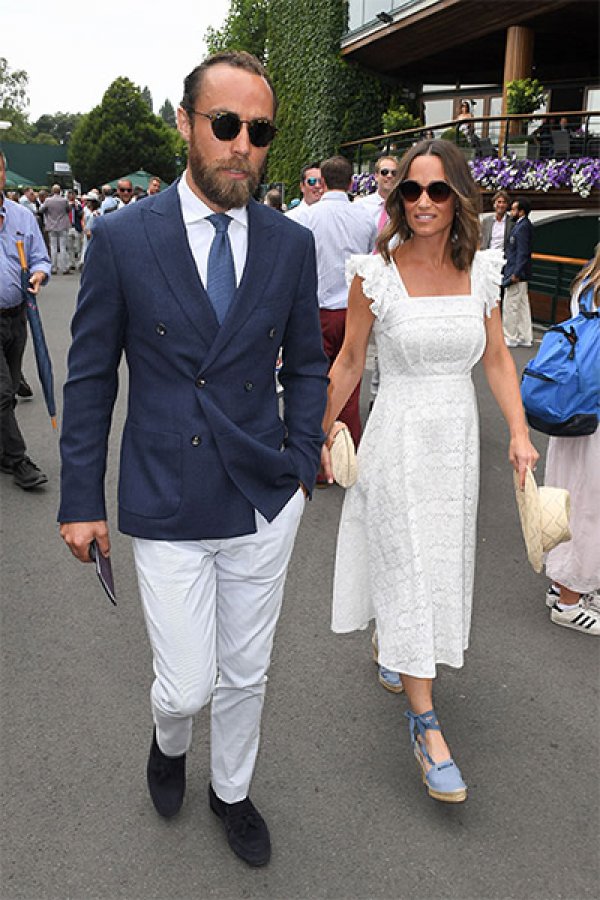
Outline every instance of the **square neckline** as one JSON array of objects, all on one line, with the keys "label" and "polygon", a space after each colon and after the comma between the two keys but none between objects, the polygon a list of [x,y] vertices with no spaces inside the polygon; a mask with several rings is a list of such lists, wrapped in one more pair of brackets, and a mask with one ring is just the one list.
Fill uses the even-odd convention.
[{"label": "square neckline", "polygon": [[469,293],[433,295],[411,295],[408,291],[395,260],[392,256],[391,264],[396,274],[398,282],[407,298],[412,299],[444,299],[448,298],[465,299],[473,299],[472,282],[472,271],[469,272],[470,288]]}]

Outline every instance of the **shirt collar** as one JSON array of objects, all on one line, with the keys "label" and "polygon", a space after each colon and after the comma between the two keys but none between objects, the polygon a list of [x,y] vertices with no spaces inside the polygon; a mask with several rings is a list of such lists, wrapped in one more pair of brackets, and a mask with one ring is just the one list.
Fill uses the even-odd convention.
[{"label": "shirt collar", "polygon": [[323,202],[325,200],[329,201],[346,202],[350,203],[350,201],[345,191],[339,190],[329,190],[324,193],[319,202]]},{"label": "shirt collar", "polygon": [[[207,204],[192,191],[187,182],[187,174],[185,171],[178,183],[178,191],[180,200],[183,219],[186,226],[204,219],[215,213]],[[227,215],[245,227],[247,227],[248,221],[247,207],[227,209]]]}]

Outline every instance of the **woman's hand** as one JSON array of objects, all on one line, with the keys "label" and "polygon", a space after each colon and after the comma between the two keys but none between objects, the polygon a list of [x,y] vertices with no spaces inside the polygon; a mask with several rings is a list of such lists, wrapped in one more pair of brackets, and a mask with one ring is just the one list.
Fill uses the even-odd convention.
[{"label": "woman's hand", "polygon": [[331,461],[330,448],[337,433],[342,430],[347,428],[346,424],[340,421],[336,420],[330,428],[325,441],[322,447],[321,456],[321,467],[320,474],[324,476],[328,484],[333,484],[334,480],[331,465]]},{"label": "woman's hand", "polygon": [[524,490],[526,471],[528,467],[533,471],[535,471],[539,455],[535,448],[532,444],[527,433],[524,433],[511,438],[509,446],[509,460],[519,476],[520,489]]}]

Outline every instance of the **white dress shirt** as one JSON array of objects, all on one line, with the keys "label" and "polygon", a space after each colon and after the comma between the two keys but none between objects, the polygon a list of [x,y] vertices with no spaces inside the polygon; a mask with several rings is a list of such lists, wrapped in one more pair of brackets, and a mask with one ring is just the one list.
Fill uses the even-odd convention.
[{"label": "white dress shirt", "polygon": [[[183,219],[190,247],[202,284],[206,287],[209,250],[215,234],[215,228],[206,218],[215,213],[189,188],[186,171],[179,181],[178,189]],[[227,214],[232,220],[229,225],[228,231],[234,262],[236,285],[240,283],[246,261],[248,241],[248,218],[247,207],[228,209]]]},{"label": "white dress shirt", "polygon": [[347,309],[348,289],[345,276],[345,262],[353,254],[369,254],[373,249],[377,233],[376,225],[370,207],[350,201],[344,191],[330,190],[325,192],[318,202],[310,206],[305,217],[301,220],[301,224],[310,229],[314,235],[316,248],[318,281],[318,297],[319,307],[325,309]]},{"label": "white dress shirt", "polygon": [[372,212],[376,227],[379,230],[381,214],[385,205],[386,199],[377,190],[373,193],[356,198],[354,202],[368,209]]},{"label": "white dress shirt", "polygon": [[302,224],[304,224],[303,220],[305,217],[306,213],[310,207],[303,198],[300,203],[292,209],[288,210],[285,214],[292,220],[300,222]]},{"label": "white dress shirt", "polygon": [[500,221],[495,216],[492,226],[490,242],[490,249],[497,249],[504,250],[507,214],[506,213]]}]

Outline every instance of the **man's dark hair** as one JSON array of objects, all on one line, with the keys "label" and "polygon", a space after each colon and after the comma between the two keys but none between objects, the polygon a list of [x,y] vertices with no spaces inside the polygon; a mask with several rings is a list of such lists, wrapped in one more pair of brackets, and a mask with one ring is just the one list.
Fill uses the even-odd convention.
[{"label": "man's dark hair", "polygon": [[185,78],[183,95],[180,105],[189,116],[194,111],[197,98],[200,92],[203,78],[207,70],[218,64],[222,64],[247,71],[264,78],[270,88],[273,95],[274,109],[274,118],[276,113],[278,103],[275,90],[267,71],[258,58],[247,52],[230,50],[216,53],[208,57],[200,64]]},{"label": "man's dark hair", "polygon": [[530,213],[532,208],[531,203],[527,197],[521,197],[516,199],[517,209],[524,212],[527,217]]},{"label": "man's dark hair", "polygon": [[349,160],[341,156],[334,156],[322,162],[320,167],[322,177],[328,189],[333,190],[340,190],[347,191],[353,172],[352,165]]},{"label": "man's dark hair", "polygon": [[309,170],[314,169],[320,169],[320,162],[312,162],[302,167],[300,175],[300,180],[303,184],[306,178],[306,174]]}]

